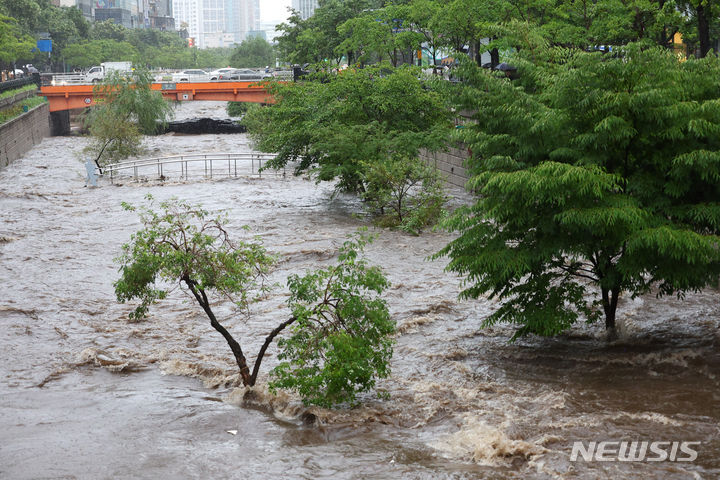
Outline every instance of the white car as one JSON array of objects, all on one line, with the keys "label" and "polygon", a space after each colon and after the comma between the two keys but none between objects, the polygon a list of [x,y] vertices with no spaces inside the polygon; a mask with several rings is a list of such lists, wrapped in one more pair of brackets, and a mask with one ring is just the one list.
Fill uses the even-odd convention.
[{"label": "white car", "polygon": [[235,69],[229,67],[227,68],[223,68],[212,71],[208,73],[209,76],[211,81],[214,81],[219,79],[221,75],[229,72]]},{"label": "white car", "polygon": [[188,70],[185,70],[181,72],[172,74],[172,78],[173,82],[199,82],[208,81],[209,77],[208,73],[202,70],[198,69],[192,69]]}]

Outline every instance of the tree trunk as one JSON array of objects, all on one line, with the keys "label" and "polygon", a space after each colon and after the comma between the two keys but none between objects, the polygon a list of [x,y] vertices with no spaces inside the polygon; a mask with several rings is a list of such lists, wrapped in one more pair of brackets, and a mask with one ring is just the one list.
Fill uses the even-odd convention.
[{"label": "tree trunk", "polygon": [[708,17],[705,6],[701,3],[696,9],[696,13],[698,26],[698,34],[700,47],[699,58],[705,58],[711,49],[710,44],[710,29]]},{"label": "tree trunk", "polygon": [[611,290],[601,287],[602,297],[602,302],[605,315],[605,322],[606,330],[613,338],[616,334],[616,313],[620,290],[617,286]]},{"label": "tree trunk", "polygon": [[288,320],[282,323],[271,332],[266,338],[264,343],[259,352],[255,362],[252,374],[250,378],[250,386],[255,385],[260,366],[265,353],[267,349],[270,344],[278,334],[288,326],[297,320],[297,317],[293,317]]},{"label": "tree trunk", "polygon": [[490,64],[491,62],[491,69],[494,69],[500,63],[499,60],[499,50],[496,48],[494,48],[490,50],[490,55],[491,59]]},{"label": "tree trunk", "polygon": [[[666,48],[672,48],[672,43],[669,38],[667,26],[664,25],[662,29],[658,34],[656,40],[659,45]],[[664,9],[665,0],[659,0],[657,7],[660,12]]]},{"label": "tree trunk", "polygon": [[246,359],[239,344],[232,336],[217,320],[210,307],[209,302],[205,293],[202,289],[198,287],[196,282],[187,277],[183,279],[190,290],[210,320],[212,326],[225,338],[233,353],[237,364],[240,370],[240,374],[243,381],[243,386],[253,386],[249,368],[247,364]]}]

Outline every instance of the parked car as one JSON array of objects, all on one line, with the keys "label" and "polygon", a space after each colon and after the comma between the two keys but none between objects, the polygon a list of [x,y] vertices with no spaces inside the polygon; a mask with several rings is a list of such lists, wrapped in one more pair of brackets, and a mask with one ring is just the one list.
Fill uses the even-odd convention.
[{"label": "parked car", "polygon": [[173,82],[198,82],[207,81],[209,77],[208,73],[202,70],[198,69],[192,69],[188,70],[185,70],[179,73],[173,73],[172,78]]}]

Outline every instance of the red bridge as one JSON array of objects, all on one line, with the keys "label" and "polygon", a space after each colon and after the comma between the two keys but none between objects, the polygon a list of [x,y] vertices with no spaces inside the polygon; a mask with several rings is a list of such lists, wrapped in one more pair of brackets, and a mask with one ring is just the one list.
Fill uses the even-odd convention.
[{"label": "red bridge", "polygon": [[[243,102],[262,103],[272,103],[272,99],[266,91],[265,86],[255,81],[221,81],[192,83],[186,82],[171,83],[173,82],[153,83],[151,88],[162,93],[163,97],[169,100],[187,101],[198,100]],[[42,95],[48,98],[50,112],[55,112],[91,106],[96,103],[92,84],[69,84],[67,85],[41,86]]]}]

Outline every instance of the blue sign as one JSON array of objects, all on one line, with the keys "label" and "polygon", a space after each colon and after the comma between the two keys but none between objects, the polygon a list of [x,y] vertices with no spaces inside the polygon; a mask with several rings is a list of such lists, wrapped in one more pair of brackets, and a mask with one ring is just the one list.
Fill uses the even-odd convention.
[{"label": "blue sign", "polygon": [[52,52],[52,40],[50,39],[42,39],[37,41],[37,49],[42,52]]}]

